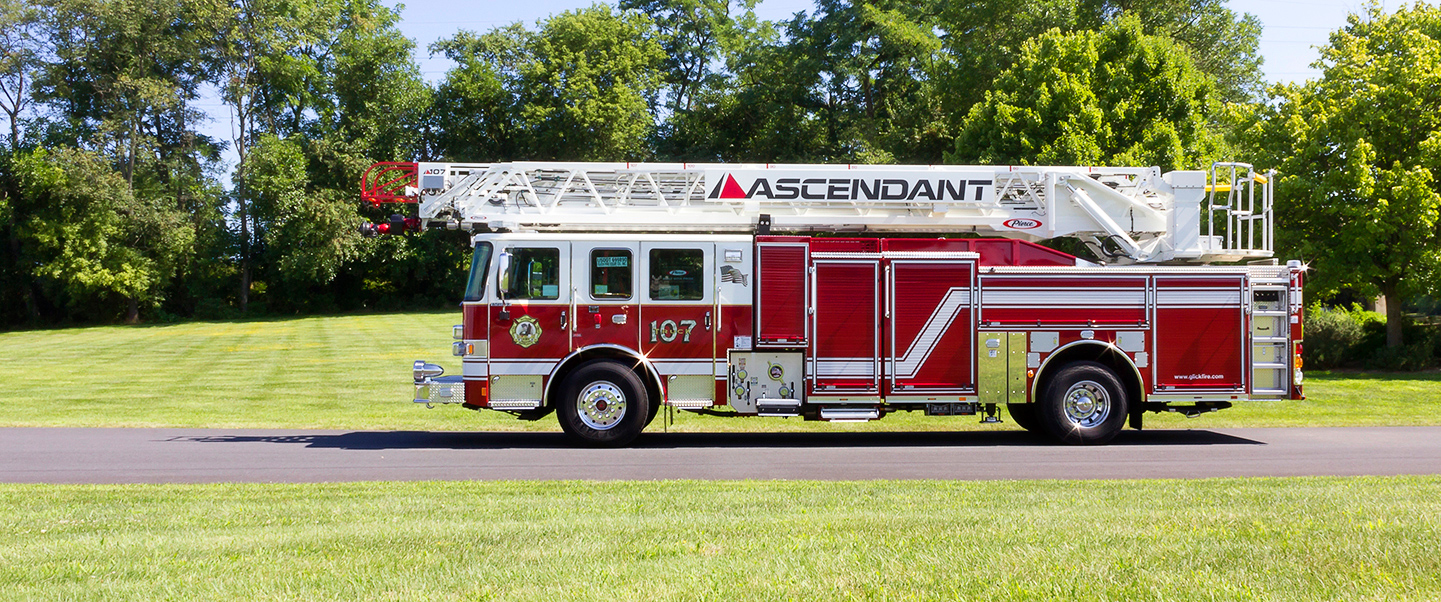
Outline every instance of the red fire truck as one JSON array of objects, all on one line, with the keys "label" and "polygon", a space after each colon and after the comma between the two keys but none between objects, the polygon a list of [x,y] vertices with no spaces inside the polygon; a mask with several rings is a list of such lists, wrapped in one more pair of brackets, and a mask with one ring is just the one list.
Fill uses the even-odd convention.
[{"label": "red fire truck", "polygon": [[[1140,429],[1144,412],[1204,413],[1249,400],[1302,398],[1302,264],[1273,260],[1271,178],[1242,163],[1215,164],[1210,170],[1161,172],[1158,168],[678,164],[514,162],[493,164],[381,163],[364,175],[361,194],[370,202],[413,202],[418,214],[371,227],[372,232],[443,228],[470,232],[475,250],[452,353],[460,358],[460,375],[444,376],[441,365],[414,362],[415,402],[500,411],[535,420],[555,411],[565,432],[588,444],[623,445],[633,440],[662,408],[833,421],[870,421],[901,410],[938,416],[978,415],[995,422],[1002,405],[1018,425],[1068,443],[1104,444],[1128,423]],[[1035,243],[1058,237],[1077,237],[1105,262],[1089,261]]]}]

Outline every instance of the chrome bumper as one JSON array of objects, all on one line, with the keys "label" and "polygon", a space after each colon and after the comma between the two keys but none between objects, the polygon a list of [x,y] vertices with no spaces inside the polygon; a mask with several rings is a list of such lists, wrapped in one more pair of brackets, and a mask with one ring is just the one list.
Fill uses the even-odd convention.
[{"label": "chrome bumper", "polygon": [[426,404],[428,408],[438,404],[459,404],[465,402],[463,377],[458,375],[454,376],[442,376],[444,370],[439,366],[421,361],[416,361],[413,365],[413,380],[416,387],[413,402]]}]

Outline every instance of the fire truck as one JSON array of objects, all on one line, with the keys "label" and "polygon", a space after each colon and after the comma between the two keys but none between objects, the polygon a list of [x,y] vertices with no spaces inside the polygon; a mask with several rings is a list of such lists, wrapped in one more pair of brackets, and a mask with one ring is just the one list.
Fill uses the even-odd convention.
[{"label": "fire truck", "polygon": [[[413,362],[414,402],[500,411],[531,421],[555,413],[564,432],[587,445],[627,445],[661,410],[843,422],[876,420],[901,410],[933,416],[977,415],[994,423],[1003,408],[1018,426],[1070,444],[1105,444],[1126,425],[1141,429],[1144,412],[1206,413],[1246,400],[1302,399],[1302,263],[1273,258],[1272,175],[1242,163],[1217,163],[1207,170],[1161,172],[1159,168],[506,162],[481,164],[391,162],[373,165],[362,178],[362,197],[373,203],[411,202],[413,210],[368,227],[372,234],[443,228],[468,232],[474,252],[453,345],[459,375],[427,361]],[[1088,260],[1037,243],[1063,237],[1078,239],[1098,260]]]}]

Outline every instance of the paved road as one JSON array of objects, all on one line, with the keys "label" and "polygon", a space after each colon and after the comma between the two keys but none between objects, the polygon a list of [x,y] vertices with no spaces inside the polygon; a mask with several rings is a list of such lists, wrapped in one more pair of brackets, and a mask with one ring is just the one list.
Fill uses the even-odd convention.
[{"label": "paved road", "polygon": [[1387,427],[1379,428],[1312,428],[1125,431],[1107,447],[1079,448],[1050,445],[1020,431],[943,433],[646,434],[628,449],[581,449],[570,446],[559,433],[371,432],[267,430],[0,428],[0,482],[57,483],[255,482],[319,482],[381,480],[558,479],[890,479],[1185,478],[1249,476],[1441,474],[1441,427]]}]

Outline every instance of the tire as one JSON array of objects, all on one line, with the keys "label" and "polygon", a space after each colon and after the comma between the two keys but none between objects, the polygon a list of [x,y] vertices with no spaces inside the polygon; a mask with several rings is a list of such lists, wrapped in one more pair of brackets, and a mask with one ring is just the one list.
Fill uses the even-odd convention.
[{"label": "tire", "polygon": [[1081,445],[1097,445],[1107,443],[1123,429],[1128,415],[1128,405],[1124,388],[1114,372],[1099,363],[1084,361],[1066,365],[1048,383],[1042,398],[1034,409],[1037,423],[1049,434],[1063,443]]},{"label": "tire", "polygon": [[594,360],[579,367],[567,377],[556,408],[558,419],[563,430],[574,439],[591,446],[623,446],[633,441],[643,429],[650,412],[650,405],[644,385],[634,372],[615,362],[604,360]]},{"label": "tire", "polygon": [[1018,426],[1027,431],[1034,432],[1039,432],[1039,425],[1035,416],[1035,404],[1017,403],[1015,404],[1007,404],[1007,411],[1013,422]]}]

